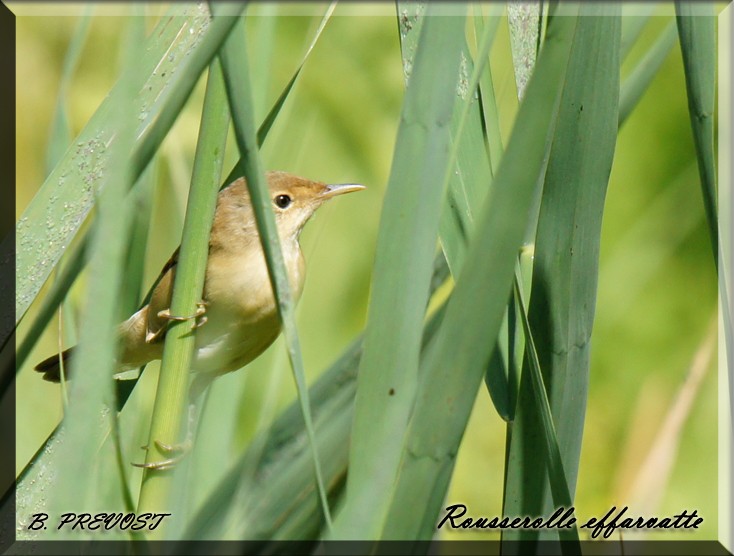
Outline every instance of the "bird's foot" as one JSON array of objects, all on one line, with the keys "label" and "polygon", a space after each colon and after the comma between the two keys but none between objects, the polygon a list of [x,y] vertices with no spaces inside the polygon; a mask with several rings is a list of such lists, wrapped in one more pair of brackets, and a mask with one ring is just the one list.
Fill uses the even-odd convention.
[{"label": "bird's foot", "polygon": [[150,331],[146,334],[145,342],[151,344],[159,341],[164,337],[168,330],[171,321],[180,321],[195,320],[190,330],[195,330],[207,322],[206,311],[206,307],[208,303],[204,301],[197,302],[197,310],[193,315],[185,316],[172,315],[169,308],[161,310],[157,314],[158,317],[167,321],[154,332]]},{"label": "bird's foot", "polygon": [[[192,439],[188,438],[184,441],[176,444],[168,444],[156,440],[155,444],[159,451],[165,454],[169,454],[171,456],[163,460],[144,463],[132,463],[133,466],[147,469],[162,470],[170,469],[183,460],[192,448],[193,444]],[[149,450],[149,445],[140,447],[145,450]]]},{"label": "bird's foot", "polygon": [[173,315],[170,313],[170,309],[165,309],[158,312],[157,317],[173,321],[181,321],[194,320],[194,324],[192,326],[192,330],[198,328],[207,322],[206,312],[206,308],[209,304],[205,301],[201,301],[197,302],[197,309],[193,315],[183,316]]}]

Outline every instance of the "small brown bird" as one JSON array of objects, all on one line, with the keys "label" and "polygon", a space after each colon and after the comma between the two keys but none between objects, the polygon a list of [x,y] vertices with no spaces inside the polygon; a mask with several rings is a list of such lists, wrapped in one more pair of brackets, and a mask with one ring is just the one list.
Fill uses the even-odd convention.
[{"label": "small brown bird", "polygon": [[[213,377],[242,368],[263,352],[278,336],[281,326],[265,260],[245,180],[241,177],[219,193],[209,244],[209,251],[202,302],[197,317],[195,348],[191,371]],[[300,232],[318,207],[334,196],[363,189],[363,185],[353,184],[328,185],[282,172],[267,172],[267,178],[285,263],[294,300],[300,299],[305,276],[305,263],[299,242]],[[133,369],[162,357],[163,341],[170,320],[188,318],[169,315],[170,303],[179,250],[177,249],[165,265],[149,302],[118,327],[120,346],[117,372]],[[60,358],[58,354],[44,360],[35,367],[47,381],[60,382]],[[61,354],[68,372],[68,360],[75,348],[69,348]]]}]

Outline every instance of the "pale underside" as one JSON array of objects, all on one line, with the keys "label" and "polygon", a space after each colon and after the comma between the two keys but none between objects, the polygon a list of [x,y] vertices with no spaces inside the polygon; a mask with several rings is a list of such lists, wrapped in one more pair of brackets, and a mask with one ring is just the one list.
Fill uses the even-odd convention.
[{"label": "pale underside", "polygon": [[[219,251],[210,252],[208,268],[217,267],[217,273],[207,271],[203,300],[206,304],[206,319],[203,325],[193,330],[194,319],[180,325],[189,326],[196,335],[195,348],[191,368],[193,372],[222,374],[239,369],[260,355],[277,337],[280,331],[280,323],[262,250],[258,245],[255,249],[242,249],[236,254]],[[149,303],[120,325],[119,330],[122,346],[118,368],[118,372],[137,368],[148,362],[162,357],[164,337],[170,319],[159,316],[160,312],[169,309],[173,279],[177,264],[178,250],[166,265]],[[281,243],[286,266],[297,270],[291,276],[291,287],[295,301],[300,297],[304,279],[304,263],[297,237]]]}]

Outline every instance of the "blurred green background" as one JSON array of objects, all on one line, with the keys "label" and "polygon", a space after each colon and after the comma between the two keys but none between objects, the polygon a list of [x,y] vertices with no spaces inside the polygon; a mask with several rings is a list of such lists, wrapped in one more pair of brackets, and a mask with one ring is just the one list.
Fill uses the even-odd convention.
[{"label": "blurred green background", "polygon": [[[598,302],[593,338],[588,409],[576,498],[579,519],[604,515],[611,506],[629,505],[660,516],[696,509],[705,521],[696,533],[656,533],[652,538],[717,539],[716,277],[705,222],[690,127],[680,51],[677,43],[651,86],[620,132],[603,221]],[[373,256],[384,188],[389,174],[404,85],[393,3],[374,5],[338,5],[263,148],[263,165],[328,182],[359,182],[368,186],[365,192],[340,199],[321,210],[302,235],[309,273],[297,317],[307,375],[313,380],[365,326]],[[17,217],[44,181],[47,143],[59,88],[64,54],[83,10],[70,8],[69,15],[17,17]],[[248,27],[256,109],[262,118],[297,67],[321,17],[302,13],[321,14],[326,6],[274,4],[251,6]],[[146,284],[150,284],[179,241],[204,89],[202,79],[156,159],[157,180],[151,240],[146,258]],[[209,431],[231,447],[232,457],[241,452],[258,425],[260,410],[273,411],[294,399],[295,391],[281,340],[245,371],[224,376],[215,383],[204,418],[213,411],[231,412],[231,431]],[[464,503],[475,517],[501,515],[505,427],[482,388],[464,439],[447,503]],[[95,8],[87,42],[67,94],[67,107],[73,133],[79,132],[115,82],[120,63],[126,7]],[[58,349],[58,322],[54,320],[17,379],[17,468],[20,472],[57,423],[62,411],[59,387],[42,381],[29,367]],[[507,138],[517,106],[507,27],[503,22],[490,55],[503,132]],[[653,17],[623,67],[623,78],[670,19]],[[704,364],[700,385],[688,378],[696,354],[713,354]],[[273,54],[258,51],[258,38],[271,32],[276,38]],[[72,293],[72,313],[84,300],[84,274]],[[445,538],[497,538],[493,533],[451,532]],[[689,408],[675,406],[679,391],[685,383],[692,398]],[[152,379],[140,399],[140,412],[151,411]],[[18,329],[21,339],[37,309],[36,301]],[[150,16],[161,14],[166,6],[144,7]],[[276,393],[276,406],[265,401],[269,387]],[[224,173],[235,163],[235,153],[229,151]],[[681,429],[663,432],[677,418]],[[658,441],[663,449],[647,459]]]}]

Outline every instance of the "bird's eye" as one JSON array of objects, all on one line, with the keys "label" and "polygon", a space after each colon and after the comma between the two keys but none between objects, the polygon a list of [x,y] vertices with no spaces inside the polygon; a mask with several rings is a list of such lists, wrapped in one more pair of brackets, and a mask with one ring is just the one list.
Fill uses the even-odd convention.
[{"label": "bird's eye", "polygon": [[292,200],[290,196],[285,194],[280,194],[275,197],[274,201],[277,206],[282,209],[287,208],[291,204]]}]

